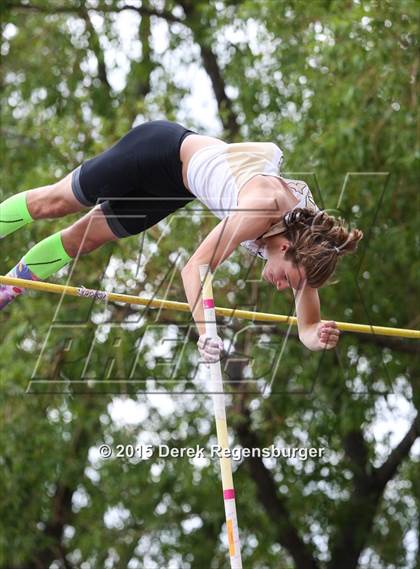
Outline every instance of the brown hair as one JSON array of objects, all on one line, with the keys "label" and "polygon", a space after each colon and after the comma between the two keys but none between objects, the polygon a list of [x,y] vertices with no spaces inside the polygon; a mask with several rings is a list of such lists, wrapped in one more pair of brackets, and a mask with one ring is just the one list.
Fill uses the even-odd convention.
[{"label": "brown hair", "polygon": [[362,231],[355,229],[349,230],[344,224],[343,220],[329,215],[323,211],[316,212],[306,208],[297,208],[285,214],[283,218],[284,230],[280,233],[291,242],[285,255],[286,259],[291,261],[296,266],[301,266],[305,269],[307,284],[313,288],[318,288],[325,284],[335,271],[337,263],[339,257],[356,251],[358,243],[363,237]]}]

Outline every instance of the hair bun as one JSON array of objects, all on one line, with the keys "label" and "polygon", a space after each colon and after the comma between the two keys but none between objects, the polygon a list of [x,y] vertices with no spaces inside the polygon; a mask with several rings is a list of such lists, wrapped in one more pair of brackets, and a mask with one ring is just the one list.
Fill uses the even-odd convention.
[{"label": "hair bun", "polygon": [[356,251],[359,242],[363,237],[363,232],[358,229],[353,229],[347,235],[342,243],[336,246],[339,252],[338,253],[339,256],[352,253]]},{"label": "hair bun", "polygon": [[314,218],[315,212],[307,208],[296,208],[286,213],[283,219],[286,228],[291,228],[296,225],[307,225],[311,223]]}]

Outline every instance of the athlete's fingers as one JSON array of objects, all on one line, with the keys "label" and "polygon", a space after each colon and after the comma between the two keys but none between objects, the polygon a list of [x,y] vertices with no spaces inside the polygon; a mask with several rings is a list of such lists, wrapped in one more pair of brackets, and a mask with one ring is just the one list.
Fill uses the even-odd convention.
[{"label": "athlete's fingers", "polygon": [[204,347],[205,345],[214,346],[219,346],[220,350],[223,346],[223,342],[221,338],[217,336],[218,337],[211,337],[206,334],[203,334],[199,336],[198,344]]},{"label": "athlete's fingers", "polygon": [[320,343],[328,347],[333,347],[337,345],[339,339],[337,336],[331,337],[324,337],[320,338]]},{"label": "athlete's fingers", "polygon": [[334,348],[337,344],[340,336],[340,332],[335,321],[328,321],[321,324],[318,329],[318,335],[320,340],[321,346],[325,349],[330,349]]},{"label": "athlete's fingers", "polygon": [[334,330],[332,329],[330,330],[325,330],[320,333],[320,338],[328,338],[326,337],[335,338],[339,338],[340,334],[338,330]]},{"label": "athlete's fingers", "polygon": [[219,361],[220,357],[220,353],[223,348],[223,341],[219,336],[211,337],[206,334],[202,334],[199,338],[197,345],[201,356],[203,360],[207,363],[213,363]]},{"label": "athlete's fingers", "polygon": [[321,324],[321,328],[329,328],[338,330],[337,325],[335,321],[329,321],[325,322],[322,322]]},{"label": "athlete's fingers", "polygon": [[337,336],[337,338],[340,334],[340,330],[336,327],[336,323],[333,321],[329,321],[331,322],[326,322],[321,324],[318,329],[318,334],[319,336],[327,334],[331,336]]},{"label": "athlete's fingers", "polygon": [[222,348],[219,343],[213,343],[207,342],[205,343],[203,342],[198,345],[199,349],[203,350],[210,354],[218,354]]}]

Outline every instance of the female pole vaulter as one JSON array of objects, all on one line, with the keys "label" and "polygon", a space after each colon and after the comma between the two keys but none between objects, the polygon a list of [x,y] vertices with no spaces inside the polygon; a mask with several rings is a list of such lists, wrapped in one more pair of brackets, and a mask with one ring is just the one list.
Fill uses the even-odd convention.
[{"label": "female pole vaulter", "polygon": [[[16,194],[0,204],[0,240],[34,220],[58,218],[91,207],[89,212],[69,227],[48,237],[31,248],[7,275],[18,278],[44,280],[66,265],[78,254],[88,254],[107,242],[141,233],[196,198],[208,207],[221,221],[202,242],[181,271],[185,292],[200,334],[198,347],[205,362],[216,361],[220,356],[222,340],[206,337],[202,304],[199,300],[201,290],[199,265],[208,264],[212,272],[240,245],[266,260],[262,277],[281,291],[291,286],[295,295],[299,338],[309,350],[334,349],[340,336],[334,321],[321,323],[319,295],[317,290],[333,275],[339,256],[354,252],[363,234],[357,228],[350,231],[338,220],[319,210],[305,181],[287,179],[278,175],[283,152],[272,142],[251,142],[228,144],[217,138],[201,135],[174,122],[159,119],[136,126],[114,145],[99,155],[87,161],[56,183]],[[16,286],[0,285],[0,310],[25,291]]]}]

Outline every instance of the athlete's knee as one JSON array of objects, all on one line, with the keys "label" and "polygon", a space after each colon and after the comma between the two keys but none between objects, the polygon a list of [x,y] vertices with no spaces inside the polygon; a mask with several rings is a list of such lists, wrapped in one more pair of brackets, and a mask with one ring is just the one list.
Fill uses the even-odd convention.
[{"label": "athlete's knee", "polygon": [[89,253],[101,246],[104,242],[77,227],[77,223],[62,231],[62,239],[64,247],[69,255],[74,258],[78,255],[84,255]]}]

